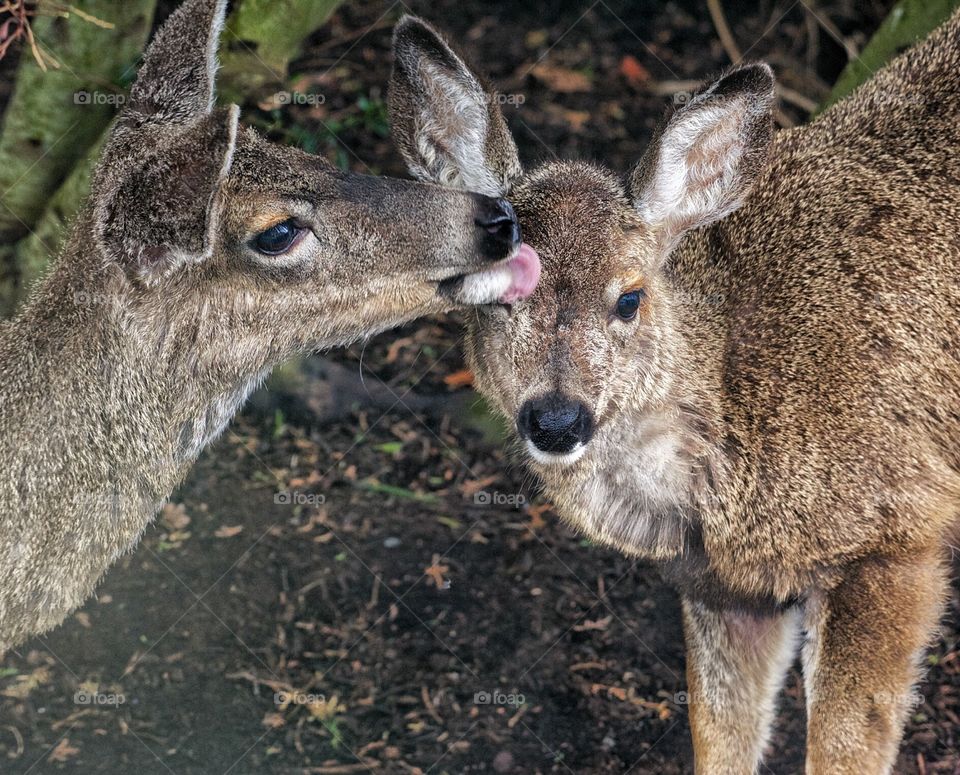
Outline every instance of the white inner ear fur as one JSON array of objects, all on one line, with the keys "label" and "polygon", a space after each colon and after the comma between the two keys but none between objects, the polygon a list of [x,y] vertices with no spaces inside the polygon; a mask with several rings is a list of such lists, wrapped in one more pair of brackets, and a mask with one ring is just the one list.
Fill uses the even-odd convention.
[{"label": "white inner ear fur", "polygon": [[505,185],[488,163],[485,146],[489,128],[487,96],[480,85],[466,72],[456,76],[425,60],[419,68],[425,89],[430,92],[430,97],[420,111],[416,136],[417,150],[422,162],[410,170],[416,175],[448,187],[472,191],[490,196],[499,196],[504,193]]},{"label": "white inner ear fur", "polygon": [[227,116],[229,137],[228,144],[218,176],[216,186],[212,195],[208,209],[207,232],[203,259],[208,259],[212,257],[215,247],[220,224],[220,219],[223,209],[222,188],[231,171],[236,148],[239,127],[240,109],[238,105],[231,105]]},{"label": "white inner ear fur", "polygon": [[209,92],[207,113],[212,112],[215,106],[216,98],[216,75],[219,65],[217,54],[221,35],[226,23],[227,0],[218,0],[212,23],[206,56],[208,76]]},{"label": "white inner ear fur", "polygon": [[[662,136],[654,170],[636,204],[640,214],[649,224],[664,227],[673,235],[722,218],[737,209],[741,203],[740,192],[748,190],[738,179],[742,159],[746,148],[745,124],[754,119],[747,99],[728,98],[721,103],[710,105],[691,104],[673,119]],[[708,91],[700,99],[711,99]]]}]

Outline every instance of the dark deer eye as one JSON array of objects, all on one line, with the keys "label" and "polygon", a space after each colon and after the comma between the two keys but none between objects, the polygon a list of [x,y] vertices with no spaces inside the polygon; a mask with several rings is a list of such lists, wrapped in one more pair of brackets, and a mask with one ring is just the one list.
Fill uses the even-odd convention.
[{"label": "dark deer eye", "polygon": [[304,230],[292,219],[279,223],[255,237],[252,242],[252,246],[261,253],[268,255],[281,255],[290,249]]},{"label": "dark deer eye", "polygon": [[623,320],[629,321],[635,318],[641,303],[646,294],[644,290],[640,289],[625,293],[619,297],[616,306],[616,315]]}]

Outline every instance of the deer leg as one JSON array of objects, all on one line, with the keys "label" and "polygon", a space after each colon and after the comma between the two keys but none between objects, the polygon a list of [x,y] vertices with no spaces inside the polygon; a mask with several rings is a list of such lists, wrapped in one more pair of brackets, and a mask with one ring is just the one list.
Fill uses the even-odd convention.
[{"label": "deer leg", "polygon": [[806,616],[807,638],[803,653],[808,712],[807,775],[882,775],[892,771],[907,714],[914,703],[912,688],[918,677],[921,658],[936,629],[942,609],[948,579],[942,562],[934,556],[920,557],[870,560],[859,565],[829,592],[818,593],[808,600]]},{"label": "deer leg", "polygon": [[687,649],[687,675],[689,691],[689,709],[697,775],[751,775],[757,771],[774,716],[775,702],[788,668],[796,654],[799,640],[801,614],[797,609],[761,616],[709,609],[698,603],[684,599],[683,604],[684,631]]}]

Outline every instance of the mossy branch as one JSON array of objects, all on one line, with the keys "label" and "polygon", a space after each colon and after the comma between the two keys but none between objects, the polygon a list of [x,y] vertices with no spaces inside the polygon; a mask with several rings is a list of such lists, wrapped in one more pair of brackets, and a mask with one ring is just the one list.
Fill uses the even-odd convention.
[{"label": "mossy branch", "polygon": [[[43,213],[50,196],[69,175],[76,163],[84,158],[114,114],[117,99],[134,73],[134,68],[150,30],[156,0],[76,0],[73,12],[37,16],[32,23],[33,33],[41,52],[52,52],[46,60],[60,66],[43,70],[34,56],[23,56],[17,72],[15,89],[6,110],[0,140],[0,244],[19,240],[32,230]],[[89,16],[114,25],[110,28],[90,22]]]},{"label": "mossy branch", "polygon": [[343,0],[242,0],[227,20],[225,38],[221,45],[221,67],[218,86],[222,100],[239,103],[263,91],[266,86],[276,87],[285,83],[290,63],[302,54],[302,48],[308,37],[322,27]]},{"label": "mossy branch", "polygon": [[960,0],[901,0],[893,8],[868,44],[858,56],[850,61],[821,108],[821,112],[854,91],[862,84],[867,81],[889,61],[898,54],[923,38],[948,19],[954,9],[960,7]]}]

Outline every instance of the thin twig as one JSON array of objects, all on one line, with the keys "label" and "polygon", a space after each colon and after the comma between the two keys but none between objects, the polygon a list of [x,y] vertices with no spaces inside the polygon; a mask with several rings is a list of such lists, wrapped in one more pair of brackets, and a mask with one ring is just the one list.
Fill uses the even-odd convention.
[{"label": "thin twig", "polygon": [[796,126],[796,122],[792,119],[781,109],[778,107],[774,109],[774,119],[781,128],[788,129]]},{"label": "thin twig", "polygon": [[0,14],[9,14],[10,18],[0,25],[0,60],[4,57],[15,42],[23,39],[29,47],[37,64],[45,73],[48,69],[48,65],[59,70],[60,64],[52,54],[43,51],[33,32],[31,17],[36,17],[41,15],[67,18],[73,13],[83,20],[104,29],[114,29],[115,25],[90,14],[72,5],[52,2],[45,3],[42,8],[27,8],[26,0],[4,0],[0,5]]},{"label": "thin twig", "polygon": [[20,0],[13,0],[0,6],[0,13],[7,13],[11,16],[0,28],[0,60],[5,55],[14,42],[25,36],[29,26],[25,4]]},{"label": "thin twig", "polygon": [[809,113],[812,113],[819,107],[817,102],[794,90],[777,83],[777,90],[778,96],[784,101]]},{"label": "thin twig", "polygon": [[360,29],[338,37],[334,37],[321,43],[315,47],[315,51],[324,51],[342,44],[350,42],[369,33],[380,29],[392,27],[395,23],[393,19],[387,18],[371,26]]},{"label": "thin twig", "polygon": [[[737,45],[725,16],[720,0],[707,0],[708,8],[718,35],[725,51],[734,64],[739,63],[743,57]],[[816,102],[796,91],[787,87],[777,84],[777,95],[784,101],[809,113],[815,111],[818,106]],[[795,122],[778,108],[775,112],[775,118],[780,125],[788,128],[794,126]]]},{"label": "thin twig", "polygon": [[854,60],[859,58],[859,52],[853,42],[848,38],[844,36],[840,30],[828,16],[823,12],[819,12],[813,8],[806,2],[800,3],[804,8],[831,37],[844,48],[848,60]]},{"label": "thin twig", "polygon": [[742,60],[742,55],[727,22],[720,0],[707,0],[708,9],[721,42],[728,56],[734,64],[738,63]]},{"label": "thin twig", "polygon": [[104,29],[114,29],[115,25],[83,11],[72,5],[67,5],[66,7],[69,11],[78,15],[82,19]]}]

